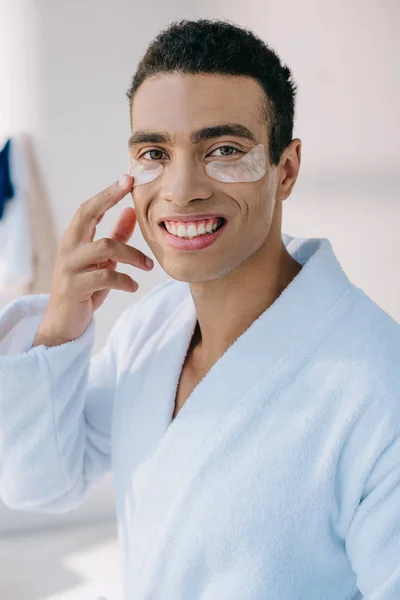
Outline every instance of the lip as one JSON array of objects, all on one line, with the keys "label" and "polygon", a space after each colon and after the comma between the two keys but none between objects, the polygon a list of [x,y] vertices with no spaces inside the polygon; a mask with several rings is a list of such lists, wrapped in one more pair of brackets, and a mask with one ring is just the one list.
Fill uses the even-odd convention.
[{"label": "lip", "polygon": [[215,233],[206,234],[193,238],[180,238],[169,233],[167,229],[160,225],[162,233],[173,248],[184,251],[198,251],[210,246],[220,237],[229,222],[226,219],[224,223]]},{"label": "lip", "polygon": [[226,221],[228,220],[226,216],[219,214],[199,214],[197,215],[185,215],[187,216],[179,215],[175,215],[165,216],[158,219],[157,222],[158,225],[166,221],[185,222],[191,222],[205,220],[213,218],[222,218]]}]

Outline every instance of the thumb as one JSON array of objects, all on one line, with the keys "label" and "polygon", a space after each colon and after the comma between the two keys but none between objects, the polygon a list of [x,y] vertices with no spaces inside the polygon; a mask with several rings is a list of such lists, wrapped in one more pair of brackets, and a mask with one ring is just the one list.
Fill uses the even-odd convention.
[{"label": "thumb", "polygon": [[118,220],[114,226],[110,237],[115,240],[123,242],[127,242],[132,235],[135,228],[137,218],[135,210],[133,207],[125,207],[119,216]]}]

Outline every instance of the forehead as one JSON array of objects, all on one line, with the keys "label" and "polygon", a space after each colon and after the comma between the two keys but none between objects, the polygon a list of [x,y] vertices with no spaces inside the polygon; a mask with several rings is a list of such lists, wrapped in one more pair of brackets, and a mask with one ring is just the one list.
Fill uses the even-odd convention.
[{"label": "forehead", "polygon": [[262,108],[265,96],[261,86],[252,78],[241,76],[223,76],[212,74],[167,74],[148,77],[137,90],[132,103],[132,131],[141,130],[180,132],[189,132],[212,123],[227,122],[242,123],[257,135],[266,130],[266,124]]}]

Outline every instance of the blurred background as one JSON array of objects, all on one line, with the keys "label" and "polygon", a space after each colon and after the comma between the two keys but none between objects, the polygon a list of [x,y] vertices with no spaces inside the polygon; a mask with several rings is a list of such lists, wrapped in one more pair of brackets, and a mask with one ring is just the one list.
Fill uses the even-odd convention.
[{"label": "blurred background", "polygon": [[[252,29],[274,48],[292,70],[298,87],[294,136],[302,140],[302,167],[293,193],[283,204],[283,230],[293,236],[328,237],[347,275],[390,315],[400,323],[400,234],[399,169],[400,37],[400,4],[398,0],[285,0],[250,0],[246,2],[218,0],[153,0],[151,4],[134,0],[0,0],[0,151],[11,137],[19,202],[10,201],[0,222],[0,311],[13,298],[22,294],[48,292],[56,247],[79,204],[113,182],[128,169],[129,108],[125,94],[140,57],[153,37],[172,21],[184,18],[225,18]],[[64,515],[29,514],[10,510],[0,504],[0,596],[2,600],[93,600],[102,594],[109,600],[122,600],[111,475],[98,484],[82,507]],[[157,264],[151,273],[135,272],[140,288],[136,296],[114,291],[96,314],[96,351],[100,350],[120,311],[167,277]],[[98,228],[97,237],[107,236],[122,207],[130,204],[130,195],[106,215]],[[138,228],[130,242],[149,253]],[[120,264],[119,269],[128,273],[131,268]],[[20,233],[13,239],[12,230]]]}]

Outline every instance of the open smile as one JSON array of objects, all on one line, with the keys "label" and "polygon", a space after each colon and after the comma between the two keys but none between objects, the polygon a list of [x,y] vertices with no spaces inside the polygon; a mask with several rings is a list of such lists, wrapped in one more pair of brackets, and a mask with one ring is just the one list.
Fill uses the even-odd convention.
[{"label": "open smile", "polygon": [[162,221],[158,224],[170,245],[176,249],[191,251],[201,250],[209,246],[218,239],[226,227],[228,221],[221,217],[192,221],[176,221],[170,220]]}]

